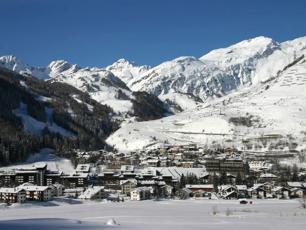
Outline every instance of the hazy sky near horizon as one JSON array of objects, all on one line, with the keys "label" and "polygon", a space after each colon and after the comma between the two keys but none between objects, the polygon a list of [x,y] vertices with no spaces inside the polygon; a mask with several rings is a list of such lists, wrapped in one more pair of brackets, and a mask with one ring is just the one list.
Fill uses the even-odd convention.
[{"label": "hazy sky near horizon", "polygon": [[78,0],[0,0],[1,13],[0,56],[12,54],[32,65],[43,66],[56,59],[64,59],[72,63],[76,63],[82,66],[107,66],[122,57],[140,64],[145,64],[154,66],[164,61],[181,56],[194,56],[199,57],[213,49],[225,47],[242,40],[260,36],[267,36],[279,41],[289,40],[297,37],[306,36],[306,0],[258,0],[254,1],[238,0],[91,0],[84,1]]}]

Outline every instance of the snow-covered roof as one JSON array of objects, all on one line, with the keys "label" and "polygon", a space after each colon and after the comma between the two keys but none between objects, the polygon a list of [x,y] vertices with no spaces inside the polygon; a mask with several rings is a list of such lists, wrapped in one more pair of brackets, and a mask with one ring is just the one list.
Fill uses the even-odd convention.
[{"label": "snow-covered roof", "polygon": [[65,178],[86,178],[90,175],[87,173],[72,173],[74,174],[64,175],[61,177]]},{"label": "snow-covered roof", "polygon": [[0,189],[0,193],[15,193],[13,194],[18,193],[21,191],[25,189],[19,187],[11,188],[7,188],[3,187],[1,188]]},{"label": "snow-covered roof", "polygon": [[154,185],[157,183],[153,180],[142,180],[137,182],[141,185]]},{"label": "snow-covered roof", "polygon": [[192,168],[174,167],[157,167],[159,168],[154,168],[158,171],[164,176],[170,176],[174,179],[180,179],[182,175],[186,176],[190,174],[193,174],[199,178],[200,178],[207,175],[208,174],[205,168]]},{"label": "snow-covered roof", "polygon": [[260,178],[277,178],[277,176],[271,173],[264,173],[266,174],[262,174],[261,173]]},{"label": "snow-covered roof", "polygon": [[64,193],[68,193],[83,192],[84,190],[84,188],[83,187],[80,187],[76,188],[71,188],[63,190],[66,192]]},{"label": "snow-covered roof", "polygon": [[236,185],[237,189],[240,190],[246,190],[247,188],[247,186],[245,185]]},{"label": "snow-covered roof", "polygon": [[147,191],[152,192],[153,190],[153,188],[151,187],[138,187],[134,189],[130,192],[136,192]]},{"label": "snow-covered roof", "polygon": [[[303,183],[301,182],[287,182],[287,184],[289,187],[293,187],[302,188],[303,187]],[[306,183],[304,183],[304,187],[306,187]]]},{"label": "snow-covered roof", "polygon": [[213,187],[213,184],[196,184],[190,185],[192,184],[186,184],[185,188],[192,189],[213,189],[214,185]]},{"label": "snow-covered roof", "polygon": [[91,165],[89,164],[78,164],[76,170],[74,171],[78,172],[82,172],[86,173],[90,171],[90,169]]},{"label": "snow-covered roof", "polygon": [[134,166],[132,165],[122,165],[121,167],[121,171],[126,171],[133,172],[134,170]]},{"label": "snow-covered roof", "polygon": [[93,198],[96,194],[104,190],[104,186],[91,186],[93,187],[89,187],[78,197],[81,199],[89,199]]},{"label": "snow-covered roof", "polygon": [[39,186],[33,185],[23,184],[18,187],[27,191],[37,191],[41,192],[45,191],[49,189],[52,189],[48,186]]},{"label": "snow-covered roof", "polygon": [[135,179],[129,179],[125,180],[120,180],[120,185],[122,185],[128,183],[132,183],[136,185],[137,184],[137,180]]}]

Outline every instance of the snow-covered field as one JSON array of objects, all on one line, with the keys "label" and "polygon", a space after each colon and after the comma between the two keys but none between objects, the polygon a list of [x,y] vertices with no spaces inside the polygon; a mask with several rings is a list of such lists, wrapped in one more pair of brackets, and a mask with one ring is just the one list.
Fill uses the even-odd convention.
[{"label": "snow-covered field", "polygon": [[47,207],[32,206],[32,208],[14,207],[0,209],[0,229],[68,229],[138,229],[142,230],[151,229],[165,229],[169,230],[190,229],[208,229],[212,230],[229,229],[246,229],[251,230],[255,229],[268,230],[294,230],[305,229],[306,219],[306,209],[300,209],[298,201],[294,200],[283,201],[279,200],[255,200],[253,204],[241,205],[238,201],[200,200],[195,200],[179,201],[174,200],[170,201],[151,201],[115,203],[87,202],[89,203],[71,205],[66,203],[59,206]]}]

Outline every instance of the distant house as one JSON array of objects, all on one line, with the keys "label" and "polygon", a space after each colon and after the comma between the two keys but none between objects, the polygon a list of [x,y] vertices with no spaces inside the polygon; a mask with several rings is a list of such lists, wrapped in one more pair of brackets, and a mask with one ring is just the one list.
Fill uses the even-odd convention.
[{"label": "distant house", "polygon": [[106,194],[103,186],[91,186],[87,188],[78,198],[83,199],[90,199],[88,200],[101,199],[106,198]]},{"label": "distant house", "polygon": [[31,166],[25,167],[17,168],[11,171],[7,171],[0,173],[0,186],[11,187],[15,187],[21,184],[26,183],[30,183],[42,186],[43,184],[44,186],[44,179],[47,167],[48,166],[44,163],[40,164],[35,164]]},{"label": "distant house", "polygon": [[290,197],[293,198],[301,198],[305,196],[306,194],[306,190],[302,188],[291,188],[290,191]]},{"label": "distant house", "polygon": [[32,185],[28,183],[26,183],[19,186],[19,188],[26,190],[26,198],[27,200],[40,201],[47,201],[51,199],[52,197],[53,196],[51,187],[47,186],[40,186]]},{"label": "distant house", "polygon": [[135,201],[146,200],[151,198],[153,192],[153,188],[149,187],[140,187],[136,188],[132,190],[130,195],[131,199],[131,200]]},{"label": "distant house", "polygon": [[120,180],[123,180],[120,178],[120,174],[117,173],[113,171],[103,171],[102,173],[98,174],[97,179],[97,184],[101,186],[103,186],[107,189],[113,189],[117,190],[121,189],[120,184]]},{"label": "distant house", "polygon": [[147,159],[141,162],[141,165],[147,167],[160,167],[160,160],[157,158],[153,158],[151,159]]},{"label": "distant house", "polygon": [[21,203],[25,202],[26,198],[26,192],[24,189],[20,188],[0,188],[0,202],[9,203]]},{"label": "distant house", "polygon": [[206,192],[213,192],[214,188],[213,184],[187,184],[185,187],[189,189],[193,192],[201,191]]},{"label": "distant house", "polygon": [[134,166],[132,165],[122,165],[120,169],[121,173],[127,173],[125,172],[133,173],[134,171]]},{"label": "distant house", "polygon": [[216,173],[220,173],[224,172],[229,173],[233,175],[237,175],[239,172],[241,176],[244,176],[246,172],[247,166],[247,164],[241,159],[222,159],[208,158],[206,159],[205,160],[205,166],[207,170],[210,174]]},{"label": "distant house", "polygon": [[120,183],[122,195],[123,194],[130,196],[132,190],[136,188],[137,186],[137,180],[135,179],[130,179],[126,180],[121,180]]},{"label": "distant house", "polygon": [[214,187],[213,184],[187,184],[185,187],[185,188],[191,190],[193,194],[196,197],[211,197],[211,193],[214,191]]},{"label": "distant house", "polygon": [[271,182],[275,182],[278,178],[277,176],[271,173],[264,173],[260,175],[259,180],[260,183]]},{"label": "distant house", "polygon": [[235,184],[236,182],[236,176],[232,174],[228,173],[227,172],[226,177],[228,181],[228,183]]},{"label": "distant house", "polygon": [[160,187],[161,192],[160,196],[161,194],[161,197],[167,198],[168,196],[168,198],[172,196],[173,194],[173,187],[169,185],[166,184]]},{"label": "distant house", "polygon": [[237,187],[233,185],[223,185],[218,187],[219,195],[221,197],[224,199],[237,199],[239,194],[238,191]]},{"label": "distant house", "polygon": [[57,183],[58,184],[62,183],[61,182],[61,177],[63,174],[63,172],[57,171],[47,171],[45,174],[45,181],[44,185],[45,185],[49,186]]},{"label": "distant house", "polygon": [[290,188],[305,188],[306,190],[306,183],[302,182],[287,182],[287,186]]},{"label": "distant house", "polygon": [[64,189],[65,189],[63,185],[58,183],[56,183],[49,186],[50,188],[51,186],[52,191],[52,195],[57,197],[59,196],[63,196],[64,194]]},{"label": "distant house", "polygon": [[282,186],[277,186],[272,189],[272,194],[274,198],[283,199],[289,199],[290,197],[291,192],[290,189]]},{"label": "distant house", "polygon": [[194,168],[195,166],[195,162],[193,161],[185,161],[181,162],[181,167],[186,168]]},{"label": "distant house", "polygon": [[181,199],[187,199],[193,197],[194,194],[193,193],[190,189],[186,188],[183,188],[181,189],[176,192],[176,196],[180,198]]},{"label": "distant house", "polygon": [[84,189],[85,188],[79,187],[77,188],[69,188],[64,190],[64,195],[67,197],[74,198],[78,198],[82,193],[83,195]]},{"label": "distant house", "polygon": [[265,161],[250,161],[249,163],[249,167],[251,171],[253,171],[257,172],[267,170],[271,168],[272,166],[272,164],[268,163]]},{"label": "distant house", "polygon": [[85,173],[79,172],[81,173],[75,173],[67,175],[61,175],[62,183],[65,187],[66,188],[71,188],[84,187],[88,186],[89,182],[89,173]]},{"label": "distant house", "polygon": [[293,198],[302,198],[305,194],[306,196],[306,183],[302,182],[287,182],[287,186],[290,190],[290,197]]},{"label": "distant house", "polygon": [[267,183],[258,184],[254,184],[254,186],[252,188],[248,189],[249,196],[253,198],[263,199],[266,198],[272,198],[272,190],[274,186],[270,183],[266,182]]},{"label": "distant house", "polygon": [[238,198],[247,198],[248,196],[248,190],[246,185],[236,185],[237,190],[238,194]]}]

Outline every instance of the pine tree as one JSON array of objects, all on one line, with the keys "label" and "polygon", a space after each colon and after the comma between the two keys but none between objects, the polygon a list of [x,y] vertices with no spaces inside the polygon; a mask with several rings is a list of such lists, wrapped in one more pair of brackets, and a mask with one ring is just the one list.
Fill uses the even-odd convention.
[{"label": "pine tree", "polygon": [[240,173],[239,171],[236,177],[236,184],[239,185],[243,184],[243,181]]},{"label": "pine tree", "polygon": [[212,181],[214,188],[214,190],[217,194],[218,191],[219,179],[217,175],[215,174],[217,173],[214,173]]},{"label": "pine tree", "polygon": [[296,164],[294,164],[292,170],[292,176],[291,180],[294,181],[294,182],[299,180],[298,173],[298,168]]},{"label": "pine tree", "polygon": [[184,175],[183,173],[180,179],[180,188],[184,188],[186,185],[186,180]]},{"label": "pine tree", "polygon": [[226,172],[222,172],[220,179],[220,185],[224,185],[228,183],[227,181],[227,177]]}]

